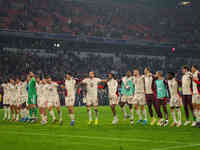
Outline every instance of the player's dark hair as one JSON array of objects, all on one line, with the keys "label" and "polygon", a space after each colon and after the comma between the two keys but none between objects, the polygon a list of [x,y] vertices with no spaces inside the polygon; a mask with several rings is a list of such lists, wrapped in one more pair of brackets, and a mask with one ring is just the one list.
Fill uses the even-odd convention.
[{"label": "player's dark hair", "polygon": [[133,69],[137,71],[140,73],[140,69],[138,68]]},{"label": "player's dark hair", "polygon": [[168,72],[168,74],[169,74],[173,77],[175,77],[175,73],[173,72]]},{"label": "player's dark hair", "polygon": [[68,75],[72,76],[72,73],[71,72],[67,72],[66,75]]},{"label": "player's dark hair", "polygon": [[145,69],[148,69],[146,70],[150,71],[150,68],[149,67],[145,67]]},{"label": "player's dark hair", "polygon": [[162,75],[163,77],[163,71],[157,71],[161,77]]},{"label": "player's dark hair", "polygon": [[198,66],[196,65],[192,65],[192,67],[195,67],[193,68],[198,69]]},{"label": "player's dark hair", "polygon": [[188,71],[190,70],[188,66],[187,65],[183,65],[185,66],[182,66],[182,68]]}]

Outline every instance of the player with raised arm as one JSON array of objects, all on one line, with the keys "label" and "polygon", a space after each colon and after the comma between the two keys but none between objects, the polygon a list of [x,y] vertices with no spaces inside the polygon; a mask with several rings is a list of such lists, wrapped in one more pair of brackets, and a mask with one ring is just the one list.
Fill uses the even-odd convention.
[{"label": "player with raised arm", "polygon": [[117,124],[119,120],[118,120],[116,112],[116,109],[115,108],[118,103],[118,98],[116,94],[117,93],[118,83],[114,78],[114,77],[113,73],[109,73],[108,76],[107,87],[108,85],[108,92],[109,102],[113,115],[114,118],[113,119],[112,124]]},{"label": "player with raised arm", "polygon": [[86,97],[86,101],[87,109],[89,117],[88,125],[91,125],[93,121],[91,107],[92,105],[94,108],[96,117],[95,120],[95,125],[98,125],[98,95],[97,93],[98,89],[98,85],[102,80],[98,78],[95,77],[95,73],[91,71],[90,73],[89,71],[89,78],[85,78],[85,79],[81,81],[81,83],[86,84],[87,92]]},{"label": "player with raised arm", "polygon": [[[141,123],[142,121],[143,125],[146,125],[147,123],[147,115],[145,107],[146,102],[145,95],[145,83],[144,76],[140,74],[140,73],[139,69],[135,69],[134,72],[133,84],[135,85],[135,90],[133,100],[134,107],[138,115],[139,119],[137,122],[137,123]],[[144,119],[143,121],[142,116],[140,112],[140,107],[144,117]]]},{"label": "player with raised arm", "polygon": [[[180,127],[182,123],[181,120],[181,108],[180,110],[181,104],[181,97],[178,90],[179,90],[179,86],[178,82],[175,78],[175,74],[173,72],[169,72],[168,75],[168,82],[167,80],[169,90],[170,100],[170,107],[173,120],[173,124],[172,122],[171,127],[178,126],[176,127]],[[177,121],[176,115],[176,111],[178,115],[178,119]]]},{"label": "player with raised arm", "polygon": [[134,114],[132,106],[133,102],[133,97],[135,89],[134,90],[133,79],[131,72],[132,71],[128,71],[126,74],[126,76],[122,78],[121,89],[121,93],[122,95],[120,105],[124,114],[124,118],[128,117],[127,116],[127,114],[125,108],[125,104],[128,104],[129,105],[130,115],[130,123],[133,124],[134,122]]},{"label": "player with raised arm", "polygon": [[75,123],[75,121],[74,108],[73,108],[75,101],[76,85],[76,80],[73,79],[72,74],[68,72],[66,75],[65,83],[66,95],[65,100],[65,104],[68,109],[71,120],[70,126],[71,125],[72,127]]}]

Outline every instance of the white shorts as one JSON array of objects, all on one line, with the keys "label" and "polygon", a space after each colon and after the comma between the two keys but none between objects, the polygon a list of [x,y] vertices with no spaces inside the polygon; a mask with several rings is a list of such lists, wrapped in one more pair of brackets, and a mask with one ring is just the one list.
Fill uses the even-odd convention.
[{"label": "white shorts", "polygon": [[43,97],[38,97],[37,101],[38,107],[42,108],[40,107],[44,108],[47,108],[48,106],[48,100]]},{"label": "white shorts", "polygon": [[86,105],[89,106],[89,105],[98,106],[98,98],[95,96],[87,96],[86,99]]},{"label": "white shorts", "polygon": [[181,101],[180,97],[176,96],[172,97],[170,99],[170,107],[180,107],[181,105]]},{"label": "white shorts", "polygon": [[144,105],[146,104],[146,99],[145,94],[141,93],[136,93],[133,98],[133,104]]},{"label": "white shorts", "polygon": [[118,103],[118,99],[117,95],[110,95],[109,98],[109,104],[112,105],[117,105]]},{"label": "white shorts", "polygon": [[48,98],[48,107],[54,106],[55,107],[60,107],[60,105],[59,96],[57,95],[55,95]]},{"label": "white shorts", "polygon": [[192,96],[192,103],[195,104],[200,104],[200,95],[199,94],[195,94],[193,95]]},{"label": "white shorts", "polygon": [[17,105],[17,99],[13,97],[11,98],[10,99],[10,105]]},{"label": "white shorts", "polygon": [[10,104],[9,99],[8,97],[4,95],[3,98],[3,104],[6,105]]},{"label": "white shorts", "polygon": [[65,99],[65,105],[68,106],[74,106],[75,100],[75,96],[66,96]]},{"label": "white shorts", "polygon": [[127,102],[129,104],[133,104],[133,96],[129,96],[123,95],[121,98],[121,102],[126,103]]},{"label": "white shorts", "polygon": [[19,96],[16,100],[16,105],[19,106],[23,103],[21,103],[21,98]]}]

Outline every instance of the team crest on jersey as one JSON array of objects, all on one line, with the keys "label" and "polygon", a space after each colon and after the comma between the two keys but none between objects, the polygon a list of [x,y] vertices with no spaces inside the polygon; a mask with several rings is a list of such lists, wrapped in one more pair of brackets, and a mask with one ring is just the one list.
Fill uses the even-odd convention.
[{"label": "team crest on jersey", "polygon": [[90,83],[90,87],[94,87],[94,84],[92,83]]}]

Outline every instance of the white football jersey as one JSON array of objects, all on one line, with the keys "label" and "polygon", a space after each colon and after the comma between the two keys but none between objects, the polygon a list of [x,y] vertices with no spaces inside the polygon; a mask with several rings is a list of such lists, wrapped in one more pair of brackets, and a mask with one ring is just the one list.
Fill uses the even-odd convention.
[{"label": "white football jersey", "polygon": [[[192,86],[193,90],[194,95],[195,94],[199,94],[197,86],[197,83],[193,81],[192,80],[192,84],[193,88]],[[193,72],[193,77],[198,78],[198,76],[199,72],[197,70],[194,74]]]},{"label": "white football jersey", "polygon": [[115,79],[111,79],[107,82],[109,94],[111,96],[115,96],[117,91],[118,83]]},{"label": "white football jersey", "polygon": [[85,79],[81,82],[86,83],[87,87],[86,85],[87,89],[87,96],[92,96],[97,97],[98,85],[99,82],[101,82],[101,79],[97,78],[87,78]]},{"label": "white football jersey", "polygon": [[178,95],[178,83],[174,77],[172,80],[168,80],[168,84],[169,90],[171,97],[177,97]]},{"label": "white football jersey", "polygon": [[145,84],[144,86],[145,81],[144,80],[144,76],[139,76],[141,77],[134,77],[133,82],[133,83],[135,86],[135,93],[144,93],[145,91]]},{"label": "white football jersey", "polygon": [[183,95],[192,95],[191,86],[191,81],[192,83],[191,76],[192,76],[191,72],[187,72],[183,75],[182,80],[182,89]]},{"label": "white football jersey", "polygon": [[145,90],[146,94],[153,94],[152,87],[153,81],[153,77],[151,76],[146,75],[144,76],[145,84]]},{"label": "white football jersey", "polygon": [[65,80],[65,87],[67,91],[67,96],[75,96],[76,91],[75,87],[76,83],[77,82],[73,79],[69,80]]},{"label": "white football jersey", "polygon": [[50,83],[52,84],[47,84],[46,87],[48,95],[46,96],[54,96],[58,94],[57,90],[58,84],[54,82]]}]

